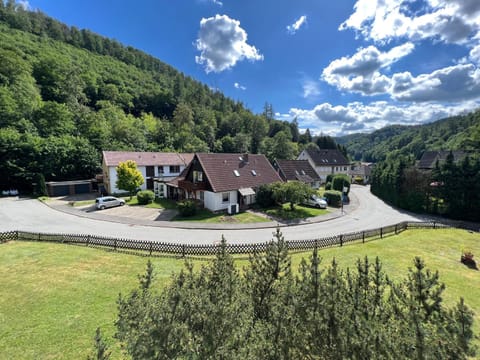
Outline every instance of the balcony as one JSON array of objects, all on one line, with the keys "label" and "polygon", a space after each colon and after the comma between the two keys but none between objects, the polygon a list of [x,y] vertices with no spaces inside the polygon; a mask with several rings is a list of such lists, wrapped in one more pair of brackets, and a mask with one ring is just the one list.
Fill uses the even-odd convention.
[{"label": "balcony", "polygon": [[196,182],[196,183],[186,180],[179,180],[178,185],[179,188],[189,192],[192,192],[202,190],[207,190],[206,183],[204,182]]}]

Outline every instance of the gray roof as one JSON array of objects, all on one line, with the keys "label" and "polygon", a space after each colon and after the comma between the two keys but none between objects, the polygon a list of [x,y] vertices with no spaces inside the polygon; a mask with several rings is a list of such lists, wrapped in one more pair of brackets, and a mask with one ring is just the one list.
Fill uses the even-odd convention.
[{"label": "gray roof", "polygon": [[450,152],[452,152],[454,158],[454,162],[458,162],[466,156],[466,153],[463,151],[425,151],[418,163],[418,168],[423,169],[433,169],[437,161],[442,162],[446,161],[446,159]]},{"label": "gray roof", "polygon": [[318,149],[320,150],[312,149],[306,149],[307,154],[308,154],[315,164],[317,166],[330,166],[345,165],[349,165],[350,163],[346,157],[338,150],[334,149]]}]

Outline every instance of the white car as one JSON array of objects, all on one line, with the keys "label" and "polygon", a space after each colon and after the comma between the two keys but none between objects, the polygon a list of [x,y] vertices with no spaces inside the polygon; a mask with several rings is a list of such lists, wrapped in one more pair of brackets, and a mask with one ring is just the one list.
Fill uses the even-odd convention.
[{"label": "white car", "polygon": [[125,205],[125,201],[122,199],[117,198],[112,196],[106,196],[102,197],[96,198],[96,202],[95,205],[97,209],[101,210],[112,207]]},{"label": "white car", "polygon": [[314,207],[322,209],[326,209],[327,207],[327,202],[323,199],[319,197],[316,195],[312,195],[304,201],[303,204]]}]

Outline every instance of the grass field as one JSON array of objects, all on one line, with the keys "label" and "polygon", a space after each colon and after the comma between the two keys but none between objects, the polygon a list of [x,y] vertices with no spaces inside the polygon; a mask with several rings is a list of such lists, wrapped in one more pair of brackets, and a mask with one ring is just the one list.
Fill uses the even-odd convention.
[{"label": "grass field", "polygon": [[308,218],[326,214],[329,212],[327,209],[320,209],[306,206],[296,205],[294,210],[291,210],[289,202],[280,206],[266,210],[265,213],[276,218],[284,220],[295,220]]},{"label": "grass field", "polygon": [[[11,242],[0,245],[0,349],[1,357],[8,359],[84,359],[91,346],[96,327],[100,326],[107,337],[111,338],[115,330],[113,324],[116,317],[116,301],[119,292],[126,293],[137,287],[137,275],[144,272],[147,258],[82,247],[56,244],[28,242]],[[462,248],[467,247],[480,258],[480,234],[457,230],[410,230],[398,235],[361,244],[350,245],[340,248],[323,249],[320,254],[326,267],[334,256],[342,267],[353,266],[357,258],[379,256],[389,277],[399,280],[405,276],[414,256],[421,256],[431,270],[439,270],[441,279],[447,286],[444,296],[445,302],[452,306],[462,295],[475,313],[475,331],[479,335],[480,325],[480,271],[469,269],[459,262]],[[183,267],[183,261],[170,258],[152,258],[156,275],[156,284],[161,288],[168,280],[170,275]],[[302,257],[308,257],[310,253],[292,254],[293,269],[297,269]],[[121,358],[120,349],[113,347],[113,359]],[[238,260],[238,266],[245,266],[248,261]]]},{"label": "grass field", "polygon": [[272,221],[265,217],[261,216],[248,212],[243,212],[232,215],[228,215],[224,213],[214,213],[208,210],[204,209],[199,209],[194,216],[183,217],[179,215],[175,216],[171,221],[189,221],[207,223],[234,223],[239,224],[252,223],[267,222]]}]

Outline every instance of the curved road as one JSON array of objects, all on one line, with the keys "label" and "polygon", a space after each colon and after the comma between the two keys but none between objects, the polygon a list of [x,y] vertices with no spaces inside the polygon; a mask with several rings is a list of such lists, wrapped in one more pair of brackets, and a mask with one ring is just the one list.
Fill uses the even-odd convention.
[{"label": "curved road", "polygon": [[[55,210],[34,199],[10,198],[1,198],[0,203],[0,231],[19,230],[37,232],[88,234],[143,240],[154,240],[164,242],[210,244],[219,241],[223,234],[229,243],[260,243],[270,240],[275,229],[271,228],[263,229],[235,229],[225,230],[203,229],[184,229],[167,227],[136,225],[110,222],[77,216]],[[371,194],[368,187],[352,186],[352,192],[358,201],[358,206],[351,210],[346,205],[344,215],[328,221],[286,227],[282,227],[282,232],[287,240],[310,239],[391,225],[403,221],[418,221],[425,220],[421,216],[400,211],[391,207]]]}]

